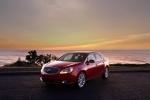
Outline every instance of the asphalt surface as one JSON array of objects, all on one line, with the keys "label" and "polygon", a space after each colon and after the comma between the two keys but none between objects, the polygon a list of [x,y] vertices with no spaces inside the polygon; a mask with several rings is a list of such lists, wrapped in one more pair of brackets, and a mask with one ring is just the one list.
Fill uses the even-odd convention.
[{"label": "asphalt surface", "polygon": [[73,86],[53,85],[47,85],[42,82],[39,80],[39,76],[38,74],[20,75],[0,75],[0,100],[44,100],[42,99],[51,100],[150,100],[150,72],[132,72],[128,73],[128,72],[121,73],[113,72],[115,73],[110,73],[108,80],[104,80],[99,77],[92,80],[88,81],[83,89],[78,89]]},{"label": "asphalt surface", "polygon": [[[16,68],[12,67],[9,68],[5,67],[7,68],[3,67],[0,67],[0,75],[24,75],[29,74],[27,75],[32,74],[40,74],[41,67],[40,69],[40,67],[36,68],[38,67],[31,68],[33,67],[14,67]],[[141,72],[150,72],[150,68],[148,67],[110,67],[110,72],[113,73],[125,73],[128,72],[126,73]]]}]

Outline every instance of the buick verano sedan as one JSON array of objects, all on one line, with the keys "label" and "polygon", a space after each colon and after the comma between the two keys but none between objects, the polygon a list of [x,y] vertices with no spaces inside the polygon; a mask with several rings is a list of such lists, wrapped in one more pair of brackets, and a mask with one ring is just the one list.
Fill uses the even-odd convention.
[{"label": "buick verano sedan", "polygon": [[101,76],[103,79],[107,79],[109,74],[109,61],[105,57],[100,54],[96,52],[88,51],[74,51],[76,52],[71,52],[64,55],[57,60],[51,63],[43,65],[43,66],[41,70],[41,75],[40,80],[44,82],[47,82],[53,84],[77,84],[75,85],[79,88],[83,88],[87,80],[88,80],[92,79],[101,75]]}]

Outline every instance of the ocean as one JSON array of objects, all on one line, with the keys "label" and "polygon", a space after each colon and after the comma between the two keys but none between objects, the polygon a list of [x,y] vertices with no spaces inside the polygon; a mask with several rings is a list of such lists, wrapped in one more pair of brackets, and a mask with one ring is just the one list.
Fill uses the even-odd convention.
[{"label": "ocean", "polygon": [[[141,64],[150,63],[150,50],[97,50],[95,51],[103,55],[107,58],[109,59],[111,65],[112,64],[120,63],[125,64]],[[3,65],[12,63],[18,60],[19,56],[21,59],[21,60],[25,60],[26,55],[28,55],[28,51],[26,50],[0,50],[0,66],[4,66]],[[71,51],[72,50],[37,50],[37,54],[42,54],[44,55],[49,54],[53,54],[57,56],[58,57],[59,57],[64,54]]]}]

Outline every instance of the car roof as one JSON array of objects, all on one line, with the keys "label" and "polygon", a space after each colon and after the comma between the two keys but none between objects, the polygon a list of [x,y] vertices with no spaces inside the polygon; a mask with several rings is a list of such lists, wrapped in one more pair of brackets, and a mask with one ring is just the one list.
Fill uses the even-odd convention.
[{"label": "car roof", "polygon": [[68,53],[88,53],[86,54],[93,53],[97,53],[93,51],[73,51]]}]

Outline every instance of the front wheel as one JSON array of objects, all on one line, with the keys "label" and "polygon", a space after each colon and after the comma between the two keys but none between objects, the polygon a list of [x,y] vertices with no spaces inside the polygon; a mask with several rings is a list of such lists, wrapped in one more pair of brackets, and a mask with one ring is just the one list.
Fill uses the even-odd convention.
[{"label": "front wheel", "polygon": [[77,78],[77,87],[79,88],[83,88],[85,84],[86,80],[86,76],[84,72],[80,72]]},{"label": "front wheel", "polygon": [[106,67],[103,74],[102,73],[102,78],[105,79],[107,79],[109,75],[109,69],[110,68]]}]

